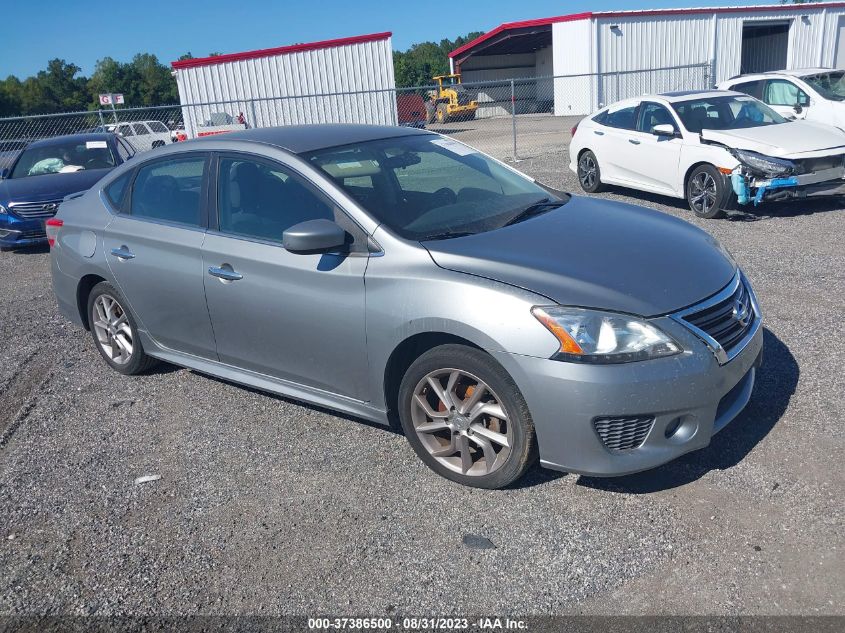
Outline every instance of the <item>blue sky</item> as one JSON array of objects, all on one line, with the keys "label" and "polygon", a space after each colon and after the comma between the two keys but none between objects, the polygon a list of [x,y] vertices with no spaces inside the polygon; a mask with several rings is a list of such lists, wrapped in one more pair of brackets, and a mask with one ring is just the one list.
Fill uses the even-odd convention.
[{"label": "blue sky", "polygon": [[[486,31],[504,22],[590,11],[737,4],[728,0],[585,0],[581,2],[500,0],[433,2],[422,0],[284,0],[280,1],[228,0],[146,0],[142,2],[72,2],[52,0],[7,0],[2,10],[2,40],[0,44],[0,78],[12,74],[25,77],[45,67],[48,60],[59,56],[82,67],[84,75],[91,74],[96,60],[108,56],[126,62],[137,52],[152,52],[167,64],[188,50],[199,57],[214,51],[226,53],[392,30],[394,48],[403,50],[415,42],[454,37],[472,31]],[[761,4],[774,3],[750,0],[741,4]]]}]

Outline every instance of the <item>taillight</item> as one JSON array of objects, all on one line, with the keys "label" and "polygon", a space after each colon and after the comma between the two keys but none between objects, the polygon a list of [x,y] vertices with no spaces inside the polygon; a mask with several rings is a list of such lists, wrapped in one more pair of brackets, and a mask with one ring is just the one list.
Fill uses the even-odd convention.
[{"label": "taillight", "polygon": [[571,135],[574,136],[578,128],[578,123],[576,123],[574,127],[571,128]]},{"label": "taillight", "polygon": [[55,246],[56,239],[58,235],[59,230],[63,225],[63,220],[55,218],[50,218],[45,222],[45,227],[48,243],[51,248]]}]

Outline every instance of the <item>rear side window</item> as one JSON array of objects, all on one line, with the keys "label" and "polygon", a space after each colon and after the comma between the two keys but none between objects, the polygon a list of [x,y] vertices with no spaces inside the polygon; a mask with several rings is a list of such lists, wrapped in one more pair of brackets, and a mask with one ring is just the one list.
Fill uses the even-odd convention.
[{"label": "rear side window", "polygon": [[741,92],[762,100],[763,93],[763,89],[765,82],[764,80],[756,80],[754,81],[750,81],[739,83],[729,87],[730,90]]},{"label": "rear side window", "polygon": [[638,105],[635,105],[613,111],[607,111],[603,125],[616,128],[632,130],[636,128],[636,114]]},{"label": "rear side window", "polygon": [[157,161],[139,168],[132,191],[130,210],[131,216],[194,226],[201,226],[201,195],[206,161],[204,156]]},{"label": "rear side window", "polygon": [[131,179],[132,172],[130,170],[116,179],[104,189],[107,198],[115,209],[120,209],[122,205],[129,183]]},{"label": "rear side window", "polygon": [[136,135],[146,135],[150,133],[143,123],[136,123],[132,125]]},{"label": "rear side window", "polygon": [[156,121],[152,121],[148,123],[150,128],[153,132],[160,133],[168,133],[169,131],[167,127],[163,123]]}]

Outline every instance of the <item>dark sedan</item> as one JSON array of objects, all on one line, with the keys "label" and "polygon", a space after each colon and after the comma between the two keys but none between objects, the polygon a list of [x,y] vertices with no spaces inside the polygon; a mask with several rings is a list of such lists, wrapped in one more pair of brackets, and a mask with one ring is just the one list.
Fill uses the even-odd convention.
[{"label": "dark sedan", "polygon": [[0,169],[0,250],[10,250],[47,243],[44,222],[55,214],[58,206],[66,196],[87,190],[115,167],[134,155],[135,149],[114,134],[102,133],[91,133],[56,137],[30,143],[9,167]]}]

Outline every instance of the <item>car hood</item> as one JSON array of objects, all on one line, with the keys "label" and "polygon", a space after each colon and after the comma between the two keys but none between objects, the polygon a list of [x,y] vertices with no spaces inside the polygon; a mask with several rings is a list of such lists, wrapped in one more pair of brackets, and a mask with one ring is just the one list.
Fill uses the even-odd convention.
[{"label": "car hood", "polygon": [[703,231],[679,219],[640,207],[593,198],[575,196],[563,207],[508,227],[465,237],[423,242],[437,265],[443,268],[496,280],[541,294],[558,304],[602,309],[646,316],[662,315],[696,303],[717,292],[729,283],[736,271],[735,264],[717,241]]},{"label": "car hood", "polygon": [[845,133],[838,129],[824,124],[808,121],[796,121],[788,123],[732,130],[702,130],[701,135],[702,139],[724,144],[732,148],[747,150],[770,156],[782,158],[809,158],[845,152]]},{"label": "car hood", "polygon": [[109,173],[110,169],[96,169],[67,173],[47,174],[30,177],[0,180],[0,204],[6,205],[17,202],[37,202],[58,200],[70,194],[88,190],[105,175]]}]

